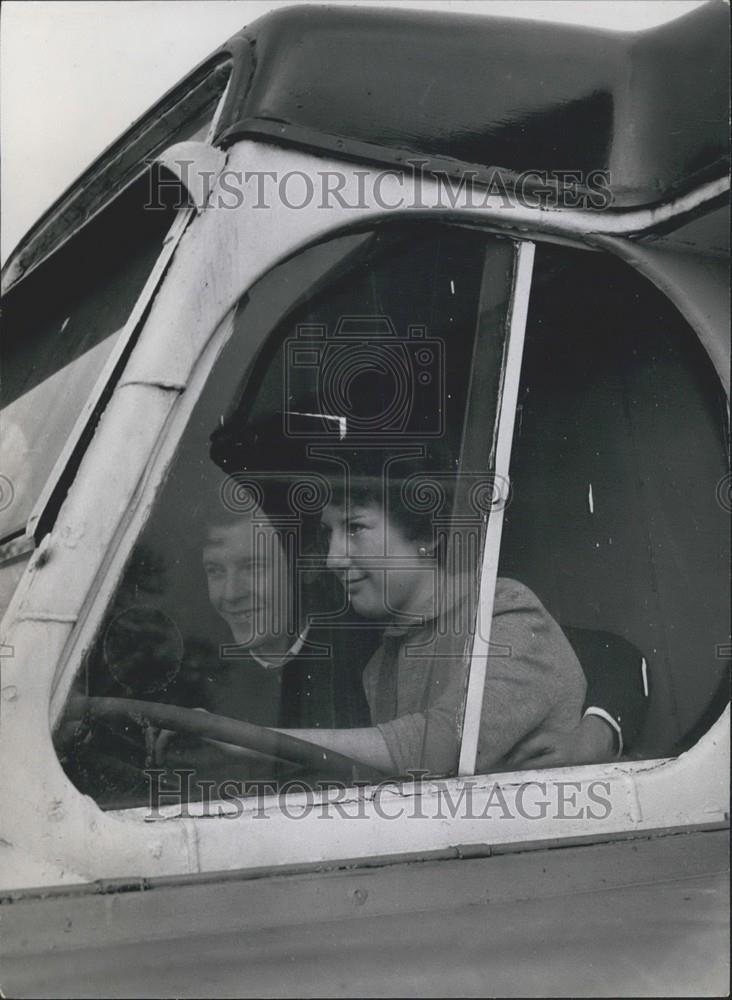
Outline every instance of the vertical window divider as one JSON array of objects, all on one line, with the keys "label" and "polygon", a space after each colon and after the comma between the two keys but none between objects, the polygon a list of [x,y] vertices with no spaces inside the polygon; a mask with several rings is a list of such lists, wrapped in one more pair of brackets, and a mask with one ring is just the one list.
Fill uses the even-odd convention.
[{"label": "vertical window divider", "polygon": [[493,608],[499,562],[504,510],[509,491],[509,471],[529,300],[532,280],[535,245],[530,242],[521,242],[517,249],[508,327],[508,339],[496,438],[494,508],[489,515],[485,535],[480,575],[475,633],[469,655],[469,669],[458,771],[459,777],[475,774],[484,690],[488,661]]}]

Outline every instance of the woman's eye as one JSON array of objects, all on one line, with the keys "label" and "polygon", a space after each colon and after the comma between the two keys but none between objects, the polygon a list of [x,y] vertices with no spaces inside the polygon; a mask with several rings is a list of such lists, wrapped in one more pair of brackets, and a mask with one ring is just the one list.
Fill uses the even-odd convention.
[{"label": "woman's eye", "polygon": [[354,537],[364,530],[364,525],[357,523],[351,523],[348,528],[348,532],[349,537]]}]

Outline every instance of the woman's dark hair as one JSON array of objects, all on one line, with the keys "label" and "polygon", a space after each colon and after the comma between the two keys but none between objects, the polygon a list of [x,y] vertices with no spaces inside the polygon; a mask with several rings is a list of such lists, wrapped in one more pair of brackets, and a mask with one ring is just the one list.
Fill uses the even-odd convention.
[{"label": "woman's dark hair", "polygon": [[408,538],[430,542],[434,539],[436,528],[447,525],[451,515],[455,489],[456,463],[441,442],[412,446],[399,445],[396,439],[392,446],[340,450],[333,455],[339,466],[332,464],[328,476],[333,502],[342,507],[346,502],[351,506],[377,504],[396,523]]},{"label": "woman's dark hair", "polygon": [[[307,537],[305,548],[310,550],[310,532],[315,530],[320,513],[328,500],[338,505],[377,505],[396,523],[408,538],[432,543],[440,526],[444,535],[454,501],[457,459],[439,438],[426,443],[402,441],[397,435],[355,443],[343,440],[335,433],[330,441],[317,436],[314,443],[305,436],[285,434],[286,421],[280,412],[256,423],[242,425],[236,416],[217,428],[211,436],[210,457],[227,476],[217,484],[218,498],[206,504],[202,520],[230,522],[252,507],[250,493],[256,495],[256,504],[276,526],[278,519],[297,515]],[[306,501],[305,507],[298,507],[298,497]]]}]

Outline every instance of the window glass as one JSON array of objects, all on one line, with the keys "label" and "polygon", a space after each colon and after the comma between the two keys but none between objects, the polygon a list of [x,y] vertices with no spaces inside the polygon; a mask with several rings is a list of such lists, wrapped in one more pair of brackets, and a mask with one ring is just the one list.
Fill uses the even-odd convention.
[{"label": "window glass", "polygon": [[[225,781],[245,793],[255,781],[371,780],[423,770],[454,774],[458,755],[469,648],[473,632],[481,535],[492,500],[490,475],[515,251],[512,242],[469,231],[423,224],[390,226],[315,246],[282,264],[250,290],[235,312],[233,334],[209,377],[144,531],[135,546],[108,611],[82,667],[55,736],[62,763],[76,785],[106,807],[148,803],[151,777],[186,797],[218,796]],[[484,742],[494,764],[511,746],[516,729]]]},{"label": "window glass", "polygon": [[162,148],[185,139],[204,140],[209,132],[230,71],[229,63],[201,71],[152,115],[146,116],[84,176],[84,180],[52,209],[10,261],[3,276],[10,288],[3,300],[3,333],[0,360],[0,439],[3,447],[0,463],[0,615],[6,609],[33,548],[21,535],[47,480],[97,382],[155,262],[178,209],[186,204],[187,195],[165,171],[147,166]]},{"label": "window glass", "polygon": [[[604,256],[544,246],[538,250],[527,331],[512,458],[512,500],[505,513],[500,575],[522,580],[538,594],[569,637],[588,678],[586,707],[599,706],[620,725],[625,757],[652,757],[680,753],[705,731],[726,703],[729,644],[729,519],[718,490],[726,472],[726,407],[719,383],[698,338],[660,292],[624,264]],[[600,749],[586,759],[604,759]]]},{"label": "window glass", "polygon": [[0,539],[23,530],[38,496],[77,419],[117,339],[157,257],[175,212],[171,205],[159,211],[145,210],[150,181],[144,176],[75,238],[5,297],[2,348],[2,409],[3,473],[11,485],[10,501],[0,513]]},{"label": "window glass", "polygon": [[10,287],[51,255],[140,177],[160,153],[173,144],[187,140],[202,141],[213,132],[218,107],[230,75],[231,64],[227,61],[214,66],[203,66],[135,123],[96,161],[28,234],[19,249],[11,256],[3,275],[4,287]]}]

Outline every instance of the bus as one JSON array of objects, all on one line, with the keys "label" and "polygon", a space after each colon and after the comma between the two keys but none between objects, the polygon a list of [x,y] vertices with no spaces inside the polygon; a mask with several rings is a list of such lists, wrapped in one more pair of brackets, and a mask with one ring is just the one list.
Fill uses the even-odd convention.
[{"label": "bus", "polygon": [[412,996],[723,995],[729,990],[729,285],[728,5],[714,0],[661,27],[633,32],[399,9],[302,6],[276,10],[236,33],[112,144],[27,233],[3,269],[2,403],[3,457],[0,484],[1,990],[11,996]]}]

